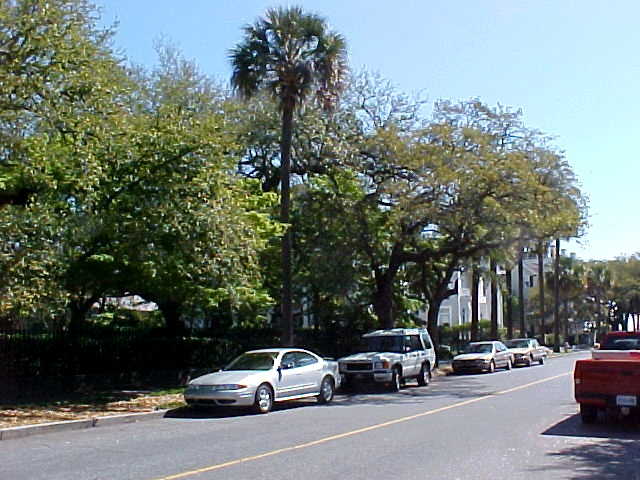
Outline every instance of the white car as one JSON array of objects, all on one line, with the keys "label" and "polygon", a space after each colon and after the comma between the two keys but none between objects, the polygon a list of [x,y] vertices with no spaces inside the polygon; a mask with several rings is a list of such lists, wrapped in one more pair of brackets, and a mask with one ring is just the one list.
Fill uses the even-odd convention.
[{"label": "white car", "polygon": [[219,371],[201,376],[189,382],[184,394],[185,402],[191,406],[228,406],[251,407],[257,413],[267,413],[272,409],[274,402],[316,397],[319,403],[326,404],[331,403],[335,390],[341,385],[337,362],[324,359],[316,354],[306,350],[294,348],[272,348],[248,351],[236,358],[225,368]]}]

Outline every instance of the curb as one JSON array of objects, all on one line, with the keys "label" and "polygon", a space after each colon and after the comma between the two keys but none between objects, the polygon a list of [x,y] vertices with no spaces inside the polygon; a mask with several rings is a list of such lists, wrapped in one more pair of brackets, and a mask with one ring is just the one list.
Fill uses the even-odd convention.
[{"label": "curb", "polygon": [[0,441],[27,437],[27,436],[71,430],[77,430],[95,427],[127,423],[134,423],[164,417],[168,410],[156,410],[158,411],[127,414],[99,417],[95,417],[87,419],[63,421],[13,427],[3,428],[0,429]]}]

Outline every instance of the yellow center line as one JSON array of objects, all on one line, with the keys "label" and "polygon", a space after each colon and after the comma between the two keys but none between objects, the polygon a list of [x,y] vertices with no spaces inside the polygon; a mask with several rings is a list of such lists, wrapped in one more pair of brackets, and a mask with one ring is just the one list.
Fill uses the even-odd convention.
[{"label": "yellow center line", "polygon": [[306,443],[283,448],[230,461],[159,478],[155,480],[172,480],[186,477],[217,470],[242,463],[249,462],[305,448],[330,442],[409,421],[446,411],[464,406],[481,401],[496,395],[503,395],[527,388],[572,374],[572,372],[568,372],[540,380],[501,391],[494,394],[489,394],[450,405],[393,420],[384,422],[316,440]]}]

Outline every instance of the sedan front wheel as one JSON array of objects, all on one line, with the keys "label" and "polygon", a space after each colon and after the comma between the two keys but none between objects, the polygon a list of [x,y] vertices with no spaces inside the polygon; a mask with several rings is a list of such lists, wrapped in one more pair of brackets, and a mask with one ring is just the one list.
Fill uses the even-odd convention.
[{"label": "sedan front wheel", "polygon": [[272,409],[274,400],[273,397],[273,391],[268,384],[261,384],[256,391],[254,404],[253,408],[254,412],[262,414],[267,413]]},{"label": "sedan front wheel", "polygon": [[329,404],[332,400],[334,396],[334,383],[332,379],[327,376],[322,381],[320,389],[320,392],[317,397],[318,403],[323,404]]},{"label": "sedan front wheel", "polygon": [[496,366],[494,360],[491,360],[487,371],[489,372],[487,373],[494,373],[496,369]]}]

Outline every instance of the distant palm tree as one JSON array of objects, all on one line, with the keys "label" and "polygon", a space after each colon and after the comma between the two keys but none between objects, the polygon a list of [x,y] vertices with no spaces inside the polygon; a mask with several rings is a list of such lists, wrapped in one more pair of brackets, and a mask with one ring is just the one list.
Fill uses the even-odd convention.
[{"label": "distant palm tree", "polygon": [[[298,7],[268,9],[264,18],[246,27],[244,40],[231,50],[229,55],[233,70],[231,82],[235,90],[243,96],[247,97],[266,89],[276,98],[282,117],[280,146],[281,150],[281,221],[287,225],[290,221],[290,182],[293,117],[295,110],[313,93],[323,108],[330,111],[337,107],[339,96],[344,87],[348,70],[346,59],[347,55],[346,42],[342,36],[330,31],[324,18],[316,14],[305,13]],[[291,230],[287,229],[283,238],[282,249],[282,323],[283,329],[282,344],[288,346],[293,344],[292,283],[292,247]]]}]

